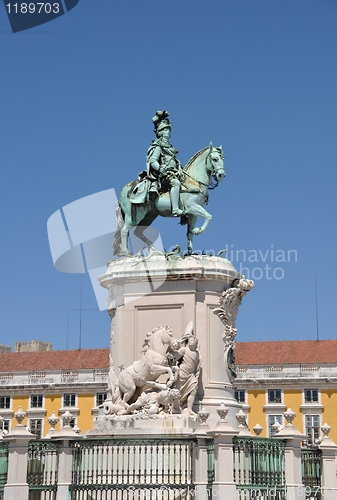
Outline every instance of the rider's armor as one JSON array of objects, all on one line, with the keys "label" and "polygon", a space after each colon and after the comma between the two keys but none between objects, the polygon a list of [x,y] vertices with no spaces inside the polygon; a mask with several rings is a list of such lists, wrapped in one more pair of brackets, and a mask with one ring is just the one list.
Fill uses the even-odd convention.
[{"label": "rider's armor", "polygon": [[[160,137],[153,141],[147,152],[147,173],[149,178],[154,180],[153,181],[150,188],[150,197],[159,195],[162,192],[170,191],[170,196],[173,216],[178,216],[184,214],[179,208],[180,183],[184,175],[181,164],[176,157],[178,151],[165,139]],[[170,125],[168,121],[162,121],[156,131],[160,130],[160,125],[163,127]]]},{"label": "rider's armor", "polygon": [[162,193],[169,191],[172,209],[172,216],[182,216],[184,212],[179,208],[180,188],[180,184],[184,177],[183,169],[180,162],[176,157],[178,151],[168,142],[167,138],[163,136],[163,129],[171,129],[171,123],[168,119],[168,113],[165,111],[157,111],[156,115],[152,120],[154,124],[157,139],[153,140],[147,152],[146,159],[146,171],[141,172],[138,177],[140,182],[134,188],[130,196],[132,203],[145,203],[150,202]]}]

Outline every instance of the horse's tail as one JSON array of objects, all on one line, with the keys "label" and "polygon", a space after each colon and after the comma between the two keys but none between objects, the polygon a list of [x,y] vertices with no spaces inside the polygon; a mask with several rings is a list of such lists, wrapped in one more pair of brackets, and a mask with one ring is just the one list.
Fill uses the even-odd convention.
[{"label": "horse's tail", "polygon": [[118,225],[113,244],[112,246],[113,246],[114,255],[118,255],[121,251],[121,229],[123,228],[124,224],[124,217],[125,215],[119,203],[117,210],[116,211],[116,218]]}]

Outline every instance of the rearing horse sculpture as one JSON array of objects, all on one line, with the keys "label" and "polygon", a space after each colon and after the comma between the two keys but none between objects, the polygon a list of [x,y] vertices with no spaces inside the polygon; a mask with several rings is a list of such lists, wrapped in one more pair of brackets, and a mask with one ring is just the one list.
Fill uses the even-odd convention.
[{"label": "rearing horse sculpture", "polygon": [[[170,328],[158,327],[148,334],[143,346],[143,350],[144,354],[141,359],[135,362],[120,373],[118,377],[118,385],[120,394],[122,397],[121,403],[125,406],[135,393],[137,387],[143,390],[151,388],[166,389],[172,385],[174,381],[174,375],[169,365],[166,355],[169,344],[170,346],[178,345],[178,341],[173,336]],[[156,382],[160,375],[166,373],[170,378],[165,386]]]},{"label": "rearing horse sculpture", "polygon": [[[181,183],[180,198],[180,206],[185,214],[182,218],[182,223],[187,223],[188,254],[193,254],[193,236],[204,232],[212,219],[212,215],[203,208],[208,200],[208,190],[218,185],[225,177],[224,164],[224,158],[222,147],[213,147],[211,142],[209,147],[200,150],[193,156],[184,169],[184,179]],[[121,192],[118,213],[118,227],[113,246],[115,255],[129,255],[128,240],[129,231],[135,226],[135,235],[141,239],[150,249],[153,244],[144,234],[144,230],[160,215],[166,217],[172,217],[172,211],[169,193],[163,193],[152,202],[141,204],[133,204],[130,198],[130,194],[134,189],[137,182],[134,181],[125,185]],[[202,227],[195,227],[198,216],[205,219]],[[216,185],[211,185],[214,178]]]}]

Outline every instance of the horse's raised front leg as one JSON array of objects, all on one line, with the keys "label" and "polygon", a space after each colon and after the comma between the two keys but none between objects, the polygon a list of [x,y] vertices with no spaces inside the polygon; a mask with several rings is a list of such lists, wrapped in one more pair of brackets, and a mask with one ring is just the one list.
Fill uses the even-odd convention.
[{"label": "horse's raised front leg", "polygon": [[191,232],[193,235],[197,235],[203,233],[207,228],[212,219],[212,215],[205,210],[201,205],[195,204],[190,204],[186,209],[188,215],[191,215],[197,217],[203,217],[205,220],[202,226],[192,229]]},{"label": "horse's raised front leg", "polygon": [[166,373],[169,375],[169,379],[167,383],[167,387],[171,387],[174,381],[174,375],[170,367],[166,366],[153,364],[151,367],[151,373],[159,376],[160,375]]}]

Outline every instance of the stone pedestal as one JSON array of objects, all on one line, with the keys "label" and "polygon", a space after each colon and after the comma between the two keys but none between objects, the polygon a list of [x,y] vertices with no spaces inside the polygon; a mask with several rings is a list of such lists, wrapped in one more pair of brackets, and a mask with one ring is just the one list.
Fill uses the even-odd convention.
[{"label": "stone pedestal", "polygon": [[254,284],[248,280],[241,280],[242,276],[236,271],[230,261],[221,257],[201,256],[169,256],[161,252],[154,252],[147,257],[135,256],[118,259],[110,262],[106,273],[99,278],[100,284],[109,290],[108,309],[111,319],[111,363],[116,375],[141,357],[142,346],[147,333],[157,326],[170,326],[174,337],[179,340],[184,333],[188,323],[192,321],[195,335],[199,341],[202,364],[197,395],[193,409],[196,413],[203,407],[210,412],[210,425],[216,421],[215,408],[223,401],[229,409],[228,421],[236,427],[235,415],[240,408],[233,395],[233,378],[229,365],[236,332],[235,321],[237,310],[243,296]]},{"label": "stone pedestal", "polygon": [[7,483],[4,488],[4,500],[23,500],[28,498],[29,488],[27,481],[28,446],[30,441],[35,439],[34,435],[27,431],[25,426],[20,423],[15,426],[13,430],[6,438],[9,442],[8,471]]},{"label": "stone pedestal", "polygon": [[286,440],[285,453],[285,474],[287,493],[287,500],[296,500],[303,499],[303,494],[304,488],[302,484],[301,453],[301,442],[307,438],[307,436],[299,432],[297,428],[292,424],[295,414],[290,408],[283,414],[288,422],[281,431],[274,436]]},{"label": "stone pedestal", "polygon": [[59,448],[58,453],[59,464],[58,469],[58,478],[57,483],[58,485],[56,497],[56,500],[65,500],[69,498],[69,487],[71,483],[72,479],[73,463],[73,451],[70,445],[70,441],[73,439],[78,439],[78,435],[72,436],[66,436],[60,435],[61,439]]},{"label": "stone pedestal", "polygon": [[[196,500],[204,500],[211,497],[211,489],[208,484],[208,462],[207,443],[206,439],[209,437],[205,429],[198,429],[193,436],[197,438],[197,446],[194,447],[194,451],[193,462],[195,467],[194,472],[195,496]],[[209,428],[207,425],[207,431]]]},{"label": "stone pedestal", "polygon": [[[212,486],[213,498],[223,498],[227,500],[237,500],[237,491],[233,476],[233,437],[238,435],[238,431],[234,430],[226,421],[222,421],[217,424],[214,430],[207,433],[214,438],[214,454],[215,458],[214,477],[214,481]],[[224,464],[228,464],[228,466],[224,466]]]},{"label": "stone pedestal", "polygon": [[336,466],[336,460],[337,446],[328,435],[331,428],[326,424],[321,428],[324,434],[324,436],[320,444],[320,448],[322,453],[322,466],[321,489],[322,497],[326,500],[335,500],[337,496],[337,489]]}]

